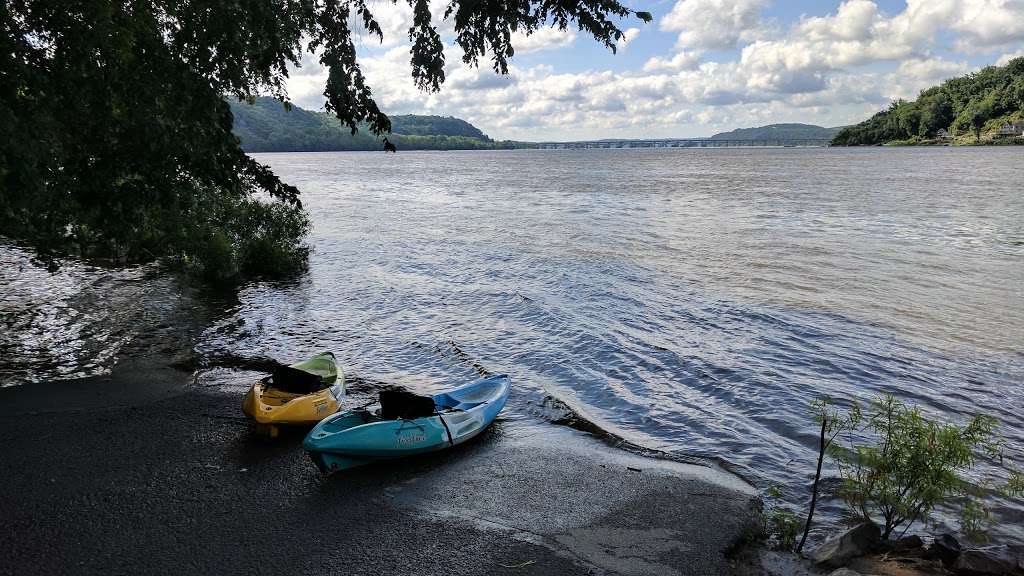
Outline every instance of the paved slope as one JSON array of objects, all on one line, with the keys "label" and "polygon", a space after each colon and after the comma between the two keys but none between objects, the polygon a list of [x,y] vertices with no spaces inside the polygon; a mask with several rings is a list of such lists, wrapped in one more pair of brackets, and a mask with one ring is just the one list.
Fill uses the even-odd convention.
[{"label": "paved slope", "polygon": [[[726,574],[733,570],[725,553],[756,524],[757,498],[750,487],[731,475],[706,468],[644,458],[609,447],[583,433],[548,425],[501,421],[478,440],[435,458],[421,458],[359,469],[321,478],[300,448],[302,434],[291,434],[272,443],[251,435],[249,423],[239,418],[238,397],[195,390],[139,406],[87,412],[0,414],[0,437],[5,463],[0,469],[0,515],[5,525],[0,535],[0,574],[506,574]],[[0,404],[9,402],[19,390],[0,390]]]}]

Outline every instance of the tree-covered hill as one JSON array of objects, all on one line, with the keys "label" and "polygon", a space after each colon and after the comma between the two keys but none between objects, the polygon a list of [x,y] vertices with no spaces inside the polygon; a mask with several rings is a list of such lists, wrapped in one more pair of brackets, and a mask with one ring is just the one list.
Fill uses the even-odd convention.
[{"label": "tree-covered hill", "polygon": [[[934,142],[939,131],[943,129],[950,133],[957,143],[972,143],[984,140],[995,140],[995,134],[1003,123],[1024,120],[1024,58],[1016,58],[1003,67],[991,66],[974,73],[948,80],[940,85],[922,91],[916,101],[899,100],[862,123],[842,129],[833,140],[833,145],[847,145],[912,144]],[[1004,142],[1014,139],[999,139]]]},{"label": "tree-covered hill", "polygon": [[448,136],[460,136],[490,141],[490,138],[479,129],[465,120],[449,116],[402,115],[398,116],[391,116],[393,134],[425,136],[443,135]]},{"label": "tree-covered hill", "polygon": [[[259,97],[252,105],[242,102],[233,102],[234,130],[246,152],[382,150],[382,137],[374,136],[363,126],[355,136],[332,115],[305,110],[294,106],[288,111],[281,102],[269,97]],[[524,147],[521,143],[494,141],[473,125],[458,118],[435,116],[405,115],[391,117],[392,133],[389,138],[400,149],[490,149]]]},{"label": "tree-covered hill", "polygon": [[795,123],[787,123],[783,124],[775,124],[752,128],[743,128],[716,134],[710,138],[714,140],[756,140],[787,139],[811,139],[830,140],[839,132],[840,128],[827,128],[815,125]]}]

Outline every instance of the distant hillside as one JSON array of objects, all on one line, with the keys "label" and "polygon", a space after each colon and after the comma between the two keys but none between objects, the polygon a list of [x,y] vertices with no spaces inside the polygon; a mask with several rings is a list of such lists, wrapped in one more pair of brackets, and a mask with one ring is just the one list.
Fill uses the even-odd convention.
[{"label": "distant hillside", "polygon": [[392,126],[392,133],[404,135],[432,136],[436,135],[455,136],[461,136],[488,141],[492,140],[479,129],[463,119],[451,117],[414,115],[402,115],[400,116],[391,116]]},{"label": "distant hillside", "polygon": [[[231,106],[234,117],[234,132],[239,138],[244,151],[253,152],[382,150],[381,137],[374,136],[362,127],[355,136],[333,116],[325,113],[307,111],[294,105],[289,112],[278,100],[260,96],[252,105],[242,102],[233,102]],[[400,115],[391,117],[393,134],[388,137],[400,150],[429,149],[449,150],[454,149],[489,149],[527,147],[524,143],[494,141],[473,125],[458,118],[436,116]]]},{"label": "distant hillside", "polygon": [[757,140],[780,139],[811,139],[830,140],[839,132],[841,128],[827,128],[814,125],[795,123],[775,124],[752,128],[743,128],[713,135],[710,139],[717,140]]},{"label": "distant hillside", "polygon": [[945,130],[951,136],[944,140],[959,144],[970,144],[978,142],[1005,143],[1024,143],[1024,137],[998,134],[1001,126],[1024,120],[1024,57],[1012,60],[1004,67],[987,67],[975,73],[947,80],[940,85],[922,91],[916,101],[899,100],[862,123],[845,128],[836,135],[832,145],[924,144],[936,142],[940,130]]}]

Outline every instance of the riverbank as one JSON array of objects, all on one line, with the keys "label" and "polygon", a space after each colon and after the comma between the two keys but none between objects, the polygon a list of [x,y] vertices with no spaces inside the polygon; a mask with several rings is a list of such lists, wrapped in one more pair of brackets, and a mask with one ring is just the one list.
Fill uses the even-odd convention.
[{"label": "riverbank", "polygon": [[999,139],[990,137],[982,140],[975,139],[974,136],[966,136],[947,141],[930,139],[922,139],[918,138],[907,140],[896,140],[887,142],[880,145],[888,147],[988,147],[1017,146],[1024,145],[1024,138],[1020,137]]},{"label": "riverbank", "polygon": [[[250,423],[240,417],[238,396],[191,386],[189,372],[127,364],[93,386],[89,404],[62,403],[60,390],[82,388],[79,382],[0,389],[0,436],[6,464],[0,471],[0,514],[6,525],[0,540],[0,574],[105,573],[502,574],[730,574],[743,568],[730,554],[758,524],[759,500],[753,488],[728,473],[709,468],[646,458],[612,448],[587,434],[557,426],[536,427],[501,420],[477,441],[433,458],[420,458],[364,468],[327,478],[320,476],[301,450],[302,433],[289,434],[274,443],[253,435]],[[156,380],[159,392],[116,407],[97,409],[96,401],[135,379],[139,389]]]}]

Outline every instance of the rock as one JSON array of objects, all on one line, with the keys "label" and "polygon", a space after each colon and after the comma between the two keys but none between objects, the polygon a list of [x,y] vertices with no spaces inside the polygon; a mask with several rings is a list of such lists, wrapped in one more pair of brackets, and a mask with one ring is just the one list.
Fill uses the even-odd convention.
[{"label": "rock", "polygon": [[924,543],[920,536],[912,535],[895,540],[892,544],[892,550],[899,552],[904,552],[918,549],[923,547]]},{"label": "rock", "polygon": [[748,564],[753,568],[749,572],[737,571],[735,576],[822,576],[821,572],[813,568],[811,564],[795,554],[769,550],[759,549],[754,552],[755,558]]},{"label": "rock", "polygon": [[834,568],[842,567],[850,560],[867,554],[879,544],[881,535],[879,527],[873,523],[869,522],[859,525],[834,538],[829,539],[814,550],[810,558],[816,565]]},{"label": "rock", "polygon": [[959,556],[955,563],[954,568],[958,574],[994,576],[1024,576],[1024,560],[1018,547],[1012,547],[1003,545],[964,550]]},{"label": "rock", "polygon": [[950,534],[942,534],[934,539],[925,556],[927,559],[937,559],[947,566],[951,566],[956,562],[962,551],[962,546],[955,537]]},{"label": "rock", "polygon": [[912,558],[902,557],[894,558],[888,554],[880,556],[869,556],[852,560],[847,567],[865,575],[900,576],[934,576],[950,574],[938,560],[925,560],[918,558]]},{"label": "rock", "polygon": [[924,545],[923,541],[918,535],[912,535],[906,537],[894,540],[883,540],[879,545],[876,552],[887,553],[896,553],[901,554],[912,553],[920,550]]},{"label": "rock", "polygon": [[848,568],[840,568],[828,574],[831,576],[861,576],[860,573]]}]

